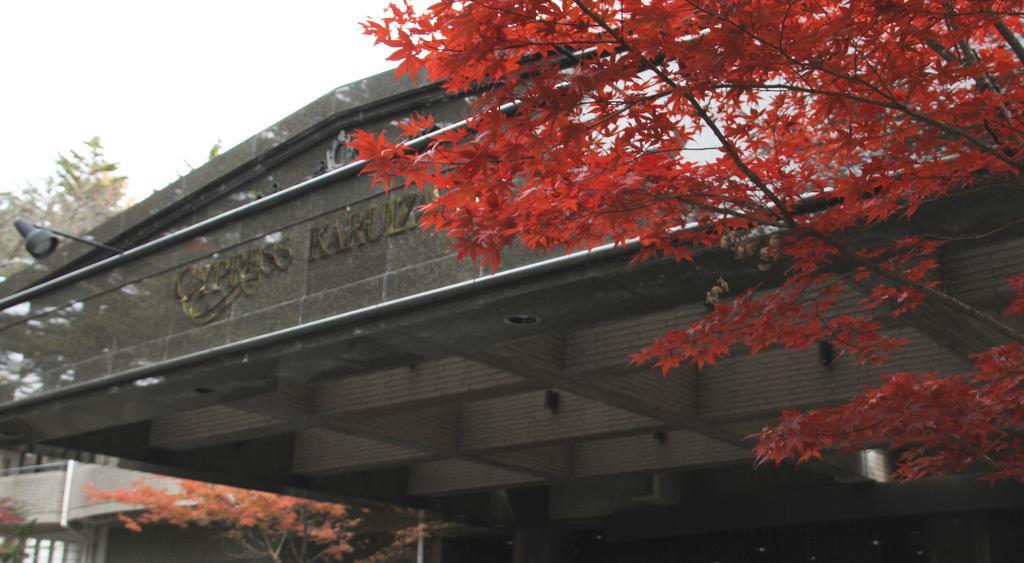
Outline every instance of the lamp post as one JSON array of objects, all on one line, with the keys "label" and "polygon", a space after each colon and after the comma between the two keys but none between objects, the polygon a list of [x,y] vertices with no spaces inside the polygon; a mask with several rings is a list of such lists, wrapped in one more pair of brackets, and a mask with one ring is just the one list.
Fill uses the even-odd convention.
[{"label": "lamp post", "polygon": [[77,241],[118,254],[122,254],[123,250],[91,240],[38,225],[24,219],[16,219],[14,225],[25,241],[25,248],[36,259],[45,258],[54,252],[59,242],[58,236]]}]

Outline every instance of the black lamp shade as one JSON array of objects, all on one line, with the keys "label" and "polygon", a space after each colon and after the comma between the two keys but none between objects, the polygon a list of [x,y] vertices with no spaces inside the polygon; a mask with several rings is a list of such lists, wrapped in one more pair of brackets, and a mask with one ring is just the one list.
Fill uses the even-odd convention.
[{"label": "black lamp shade", "polygon": [[33,257],[38,259],[43,258],[51,254],[56,248],[58,244],[58,239],[49,229],[43,228],[23,219],[17,219],[14,226],[25,240],[25,248]]}]

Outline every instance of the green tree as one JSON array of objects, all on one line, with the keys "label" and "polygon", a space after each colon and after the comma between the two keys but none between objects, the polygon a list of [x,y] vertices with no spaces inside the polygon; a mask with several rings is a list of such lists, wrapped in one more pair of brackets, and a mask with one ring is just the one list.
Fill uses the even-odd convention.
[{"label": "green tree", "polygon": [[22,238],[10,226],[16,218],[24,218],[40,224],[51,224],[61,230],[75,234],[84,234],[124,207],[127,184],[127,178],[117,174],[117,164],[107,160],[99,136],[83,142],[83,147],[57,156],[55,172],[38,183],[33,183],[17,188],[0,190],[0,244],[0,278],[6,278],[32,260],[24,250]]}]

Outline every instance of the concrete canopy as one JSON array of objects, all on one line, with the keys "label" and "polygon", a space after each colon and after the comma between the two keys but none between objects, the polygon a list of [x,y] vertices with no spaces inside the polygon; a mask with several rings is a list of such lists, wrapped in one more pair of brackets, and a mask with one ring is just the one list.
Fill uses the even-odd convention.
[{"label": "concrete canopy", "polygon": [[[769,495],[797,483],[839,496],[880,476],[856,459],[835,458],[797,471],[754,472],[746,436],[783,409],[837,403],[876,381],[883,371],[842,361],[823,367],[814,352],[772,350],[750,358],[741,354],[700,374],[684,368],[666,378],[627,363],[627,356],[666,330],[702,316],[704,291],[721,274],[736,288],[773,284],[773,276],[729,256],[707,253],[695,267],[657,259],[630,267],[630,248],[604,248],[568,256],[511,252],[497,273],[456,261],[445,240],[417,231],[415,209],[429,194],[372,191],[340,143],[351,129],[387,130],[413,109],[434,114],[442,125],[460,120],[468,105],[435,87],[378,76],[337,89],[102,225],[91,235],[115,246],[148,250],[112,260],[76,244],[0,285],[0,376],[0,433],[9,445],[31,444],[116,455],[144,468],[274,490],[430,507],[452,517],[502,525],[591,525],[609,515],[678,505],[684,498],[743,506],[739,493],[753,487]],[[1008,228],[999,237],[949,246],[943,257],[943,282],[953,293],[983,308],[998,310],[1007,297],[1001,281],[1024,266],[1024,237]],[[961,370],[967,354],[999,340],[947,311],[928,306],[889,328],[912,342],[896,361],[899,369]],[[869,235],[885,236],[908,231],[969,233],[1013,215],[1020,198],[995,185],[922,210],[915,219]],[[862,509],[863,515],[962,510],[965,494],[984,506],[1019,506],[1024,497],[1018,487],[983,494],[967,486],[896,510],[882,502]],[[791,520],[849,517],[809,507],[791,513]]]}]

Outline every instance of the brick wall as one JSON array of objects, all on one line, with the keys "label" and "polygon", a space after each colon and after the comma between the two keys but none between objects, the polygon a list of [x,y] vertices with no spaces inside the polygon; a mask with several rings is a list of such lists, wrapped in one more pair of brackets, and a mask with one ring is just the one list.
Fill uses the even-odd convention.
[{"label": "brick wall", "polygon": [[881,382],[881,374],[904,370],[935,370],[949,372],[962,369],[964,364],[962,360],[932,341],[917,334],[911,328],[894,331],[893,336],[907,338],[910,342],[883,367],[863,366],[850,356],[840,354],[831,368],[819,365],[816,348],[799,351],[772,349],[753,356],[743,355],[723,359],[715,366],[704,370],[698,377],[698,391],[701,417],[733,419],[766,415],[774,416],[783,408],[816,406],[841,401],[867,387],[877,387]]},{"label": "brick wall", "polygon": [[415,464],[411,466],[409,480],[409,493],[413,495],[452,494],[479,489],[520,485],[539,482],[540,478],[503,469],[466,461],[450,459]]},{"label": "brick wall", "polygon": [[1010,294],[1010,290],[1006,282],[1009,277],[1024,272],[1024,238],[1015,238],[984,245],[955,248],[943,251],[941,269],[943,282],[949,292],[970,303],[987,305],[999,308],[1005,304]]}]

